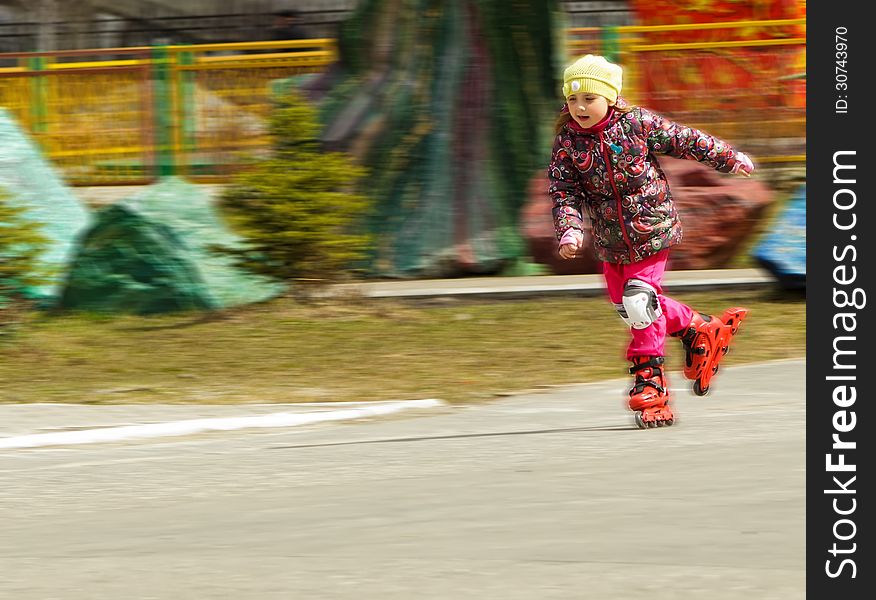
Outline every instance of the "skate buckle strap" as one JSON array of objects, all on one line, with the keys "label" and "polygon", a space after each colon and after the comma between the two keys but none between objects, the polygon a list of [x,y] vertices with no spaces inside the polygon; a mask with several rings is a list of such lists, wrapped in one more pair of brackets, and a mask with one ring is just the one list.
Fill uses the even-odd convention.
[{"label": "skate buckle strap", "polygon": [[658,391],[661,395],[665,393],[665,388],[652,380],[641,376],[638,372],[647,368],[651,369],[651,376],[659,375],[662,376],[662,366],[665,361],[664,357],[654,357],[651,360],[636,364],[628,370],[632,374],[636,374],[636,381],[633,388],[630,392],[630,395],[641,393],[647,387],[651,387]]},{"label": "skate buckle strap", "polygon": [[658,357],[655,357],[648,361],[636,364],[629,368],[629,373],[634,374],[640,370],[647,368],[656,368],[660,369],[665,361],[664,357]]},{"label": "skate buckle strap", "polygon": [[683,345],[689,345],[694,339],[698,331],[698,325],[696,322],[697,316],[701,322],[707,323],[712,321],[713,317],[709,315],[705,315],[701,313],[696,313],[689,325],[676,332],[669,334],[672,337],[681,338]]},{"label": "skate buckle strap", "polygon": [[662,386],[652,381],[647,379],[642,378],[637,380],[630,393],[631,396],[635,394],[641,393],[646,387],[651,387],[658,391],[661,395],[665,393],[665,388]]}]

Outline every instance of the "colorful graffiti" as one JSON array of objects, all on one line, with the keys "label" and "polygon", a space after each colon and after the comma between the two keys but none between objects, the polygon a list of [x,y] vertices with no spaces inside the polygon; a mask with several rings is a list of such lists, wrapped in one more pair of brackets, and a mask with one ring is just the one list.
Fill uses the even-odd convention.
[{"label": "colorful graffiti", "polygon": [[[638,85],[639,100],[658,110],[674,111],[735,110],[744,101],[744,109],[784,108],[801,109],[805,107],[805,25],[800,20],[805,19],[805,3],[801,0],[632,0],[639,24],[648,27],[647,31],[637,30],[631,50],[638,52],[640,69]],[[658,26],[674,26],[671,30]]]}]

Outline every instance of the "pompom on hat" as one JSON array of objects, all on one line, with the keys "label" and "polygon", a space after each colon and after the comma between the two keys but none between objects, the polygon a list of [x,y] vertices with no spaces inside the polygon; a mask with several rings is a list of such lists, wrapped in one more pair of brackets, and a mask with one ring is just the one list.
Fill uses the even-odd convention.
[{"label": "pompom on hat", "polygon": [[588,54],[580,58],[564,70],[563,97],[567,98],[571,95],[581,93],[593,93],[606,97],[610,103],[616,102],[622,88],[622,66],[611,63],[602,56]]}]

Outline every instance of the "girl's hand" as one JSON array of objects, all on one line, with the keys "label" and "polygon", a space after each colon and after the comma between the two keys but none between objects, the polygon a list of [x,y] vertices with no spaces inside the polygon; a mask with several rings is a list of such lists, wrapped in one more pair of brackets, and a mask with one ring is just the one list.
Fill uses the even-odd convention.
[{"label": "girl's hand", "polygon": [[579,255],[581,247],[580,244],[570,244],[572,243],[560,246],[559,251],[559,256],[564,259],[568,260],[574,258]]},{"label": "girl's hand", "polygon": [[584,243],[584,235],[579,231],[573,230],[569,230],[564,235],[560,241],[559,256],[564,259],[569,259],[574,258],[579,255]]},{"label": "girl's hand", "polygon": [[736,152],[736,162],[731,171],[732,174],[740,173],[746,177],[750,177],[752,171],[754,170],[754,166],[749,157],[742,152]]}]

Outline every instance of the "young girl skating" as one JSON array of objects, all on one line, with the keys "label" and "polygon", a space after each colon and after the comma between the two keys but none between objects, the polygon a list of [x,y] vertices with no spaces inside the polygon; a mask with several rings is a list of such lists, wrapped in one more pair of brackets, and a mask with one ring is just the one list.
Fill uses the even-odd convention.
[{"label": "young girl skating", "polygon": [[632,338],[626,353],[635,381],[630,393],[629,405],[640,428],[669,425],[674,422],[664,364],[665,335],[680,338],[685,350],[684,377],[694,380],[693,391],[703,396],[748,309],[731,307],[720,317],[702,315],[687,306],[662,294],[662,284],[669,248],[681,242],[682,230],[665,175],[658,161],[658,154],[699,161],[721,172],[750,175],[754,167],[749,158],[725,142],[696,129],[673,122],[646,109],[629,105],[619,96],[622,86],[622,68],[600,56],[586,55],[564,69],[563,92],[566,102],[557,122],[557,132],[548,174],[560,257],[571,260],[583,251],[583,217],[585,209],[591,221],[591,233],[596,254],[603,265],[603,273],[609,298],[624,321],[630,326]]}]

